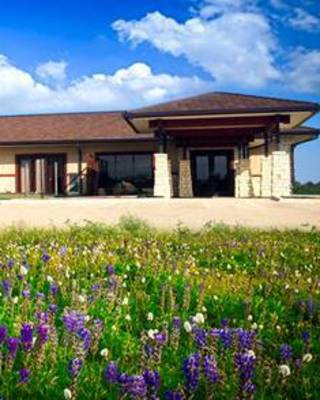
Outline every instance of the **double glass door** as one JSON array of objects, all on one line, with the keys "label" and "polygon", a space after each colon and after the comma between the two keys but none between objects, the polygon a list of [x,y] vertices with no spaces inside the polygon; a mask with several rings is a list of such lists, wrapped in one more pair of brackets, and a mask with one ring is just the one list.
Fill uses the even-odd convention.
[{"label": "double glass door", "polygon": [[66,175],[65,169],[66,163],[66,159],[65,155],[53,154],[36,155],[30,154],[32,155],[24,155],[18,156],[17,164],[19,168],[18,192],[26,194],[35,193],[39,193],[49,195],[61,195],[65,193]]},{"label": "double glass door", "polygon": [[193,183],[193,189],[195,197],[202,197],[225,196],[230,197],[234,196],[234,183],[233,150],[213,150],[211,151],[195,151],[191,152],[191,163]]}]

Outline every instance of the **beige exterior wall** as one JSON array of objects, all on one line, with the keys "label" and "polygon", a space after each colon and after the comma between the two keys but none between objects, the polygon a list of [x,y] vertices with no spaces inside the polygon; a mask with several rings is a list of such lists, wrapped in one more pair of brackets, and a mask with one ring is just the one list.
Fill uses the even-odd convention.
[{"label": "beige exterior wall", "polygon": [[[67,174],[67,185],[69,185],[70,179],[70,174],[78,174],[78,149],[74,146],[65,145],[63,146],[30,146],[12,147],[0,148],[0,193],[15,193],[16,189],[16,166],[15,164],[17,155],[30,154],[66,154],[67,158],[66,172]],[[108,153],[119,152],[119,153],[124,152],[146,151],[155,152],[155,145],[149,142],[133,143],[113,143],[107,144],[85,145],[81,146],[83,155],[82,170],[86,168],[85,158],[87,153],[100,153],[104,152]]]},{"label": "beige exterior wall", "polygon": [[[287,196],[291,195],[292,169],[292,145],[310,139],[309,135],[287,135],[282,137],[278,148],[276,142],[270,143],[269,155],[265,158],[263,146],[250,149],[250,157],[246,160],[239,159],[238,150],[234,147],[235,163],[235,197],[256,197]],[[76,146],[66,145],[64,146],[27,146],[0,148],[0,193],[14,193],[16,189],[16,170],[15,161],[16,155],[27,154],[48,154],[52,153],[59,154],[67,154],[67,184],[69,184],[70,174],[78,174],[78,150]],[[182,149],[169,142],[167,150],[169,163],[167,169],[172,171],[169,177],[170,196],[179,196],[182,186],[186,189],[184,195],[188,197],[192,194],[192,187],[191,177],[190,171],[186,171],[183,182],[179,178],[179,172],[189,167],[181,169]],[[157,154],[157,144],[150,142],[141,142],[137,143],[123,142],[124,143],[88,144],[81,146],[83,156],[82,171],[86,166],[86,154],[91,153],[153,152]],[[193,149],[189,148],[187,154]],[[158,164],[165,165],[162,161]]]}]

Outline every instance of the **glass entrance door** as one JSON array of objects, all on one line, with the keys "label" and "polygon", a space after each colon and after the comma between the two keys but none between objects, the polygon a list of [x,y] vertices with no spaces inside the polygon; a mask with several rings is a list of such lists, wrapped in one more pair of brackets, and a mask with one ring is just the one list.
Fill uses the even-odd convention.
[{"label": "glass entrance door", "polygon": [[233,150],[212,150],[208,151],[195,151],[191,152],[191,163],[193,183],[193,189],[195,197],[202,197],[225,196],[230,197],[234,196],[234,180],[233,157]]}]

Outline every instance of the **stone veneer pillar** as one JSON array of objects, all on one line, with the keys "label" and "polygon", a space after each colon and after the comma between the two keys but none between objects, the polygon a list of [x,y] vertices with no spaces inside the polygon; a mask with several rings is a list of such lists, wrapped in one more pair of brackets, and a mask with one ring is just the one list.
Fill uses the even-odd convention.
[{"label": "stone veneer pillar", "polygon": [[237,198],[244,198],[251,197],[252,193],[251,187],[250,168],[249,159],[239,159],[237,163],[236,170],[236,187],[235,194]]},{"label": "stone veneer pillar", "polygon": [[261,167],[261,196],[264,197],[271,197],[272,195],[272,166],[273,162],[271,154],[267,156],[263,156],[262,158]]},{"label": "stone veneer pillar", "polygon": [[290,149],[284,149],[277,151],[273,151],[272,156],[272,196],[279,197],[286,196],[290,196],[292,188],[291,187],[291,170]]},{"label": "stone veneer pillar", "polygon": [[179,163],[179,197],[185,198],[189,198],[193,197],[192,179],[191,170],[191,164],[189,159],[181,159]]},{"label": "stone veneer pillar", "polygon": [[173,194],[172,181],[171,166],[170,162],[166,153],[155,153],[154,156],[154,164],[155,168],[154,181],[154,196],[156,197],[171,198]]}]

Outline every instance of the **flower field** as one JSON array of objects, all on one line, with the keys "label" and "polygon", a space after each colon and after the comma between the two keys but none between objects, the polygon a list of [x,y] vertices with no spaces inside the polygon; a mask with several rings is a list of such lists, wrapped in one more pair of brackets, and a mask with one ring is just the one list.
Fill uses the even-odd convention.
[{"label": "flower field", "polygon": [[156,232],[138,221],[129,220],[114,228],[90,224],[82,228],[74,226],[64,230],[11,230],[0,233],[1,301],[0,314],[0,397],[4,399],[153,399],[320,399],[320,231],[277,231],[267,232],[209,226],[196,233],[180,228],[173,232]]}]

